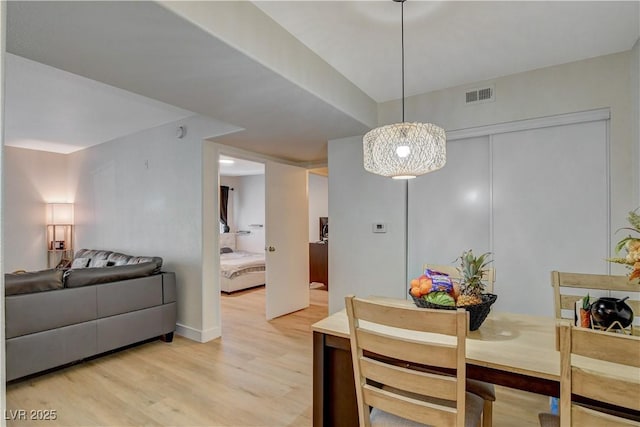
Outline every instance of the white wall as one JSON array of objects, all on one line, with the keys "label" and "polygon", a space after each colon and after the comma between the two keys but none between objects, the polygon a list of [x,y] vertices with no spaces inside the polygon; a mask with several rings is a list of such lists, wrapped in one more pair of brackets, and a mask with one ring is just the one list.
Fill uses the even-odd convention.
[{"label": "white wall", "polygon": [[31,271],[47,268],[47,255],[45,219],[45,203],[60,202],[73,202],[73,195],[69,190],[67,175],[68,163],[66,155],[5,146],[4,151],[5,174],[4,201],[4,215],[5,223],[3,241],[5,247],[11,249],[5,251],[4,265],[6,273],[20,269]]},{"label": "white wall", "polygon": [[234,216],[235,216],[236,231],[249,231],[249,234],[238,234],[236,240],[237,249],[252,252],[264,253],[265,243],[265,175],[253,175],[238,177],[238,184],[235,188],[233,194],[235,210]]},{"label": "white wall", "polygon": [[[435,122],[449,131],[512,121],[609,107],[611,111],[610,133],[611,149],[611,163],[612,233],[626,225],[627,212],[638,206],[638,196],[632,176],[633,165],[637,160],[633,155],[635,151],[632,135],[633,121],[632,112],[631,51],[618,53],[502,77],[484,82],[479,82],[407,98],[406,106],[407,121],[417,120]],[[464,90],[486,83],[495,83],[496,102],[464,106]],[[381,104],[379,111],[380,123],[390,123],[398,120],[400,108],[398,101]]]},{"label": "white wall", "polygon": [[[405,204],[406,182],[389,179],[373,175],[365,171],[362,165],[362,137],[352,137],[329,141],[328,151],[329,173],[329,209],[330,227],[329,250],[329,281],[331,285],[329,293],[329,313],[344,309],[344,296],[351,293],[358,295],[379,295],[400,298],[404,298],[405,280]],[[387,233],[372,233],[373,222],[384,222],[387,226]]]},{"label": "white wall", "polygon": [[[464,106],[464,89],[482,84],[477,83],[412,97],[406,102],[407,120],[431,121],[444,127],[447,131],[605,107],[610,107],[611,179],[611,226],[612,242],[618,241],[614,231],[626,224],[627,212],[635,208],[638,202],[632,170],[638,167],[638,159],[633,156],[635,141],[632,142],[631,51],[620,53],[498,78],[489,82],[495,84],[496,102],[468,106]],[[404,190],[398,183],[364,172],[362,164],[362,140],[358,137],[329,141],[329,215],[331,219],[330,260],[330,280],[332,284],[329,301],[329,311],[334,312],[344,307],[344,295],[351,293],[363,295],[375,294],[404,296],[404,238],[399,232],[404,225]],[[391,102],[380,105],[379,118],[381,125],[399,120],[400,102]],[[370,233],[370,222],[388,217],[390,233],[378,241]]]},{"label": "white wall", "polygon": [[[107,249],[132,254],[161,256],[164,260],[163,269],[177,273],[178,309],[178,332],[193,339],[204,340],[220,335],[219,315],[212,299],[205,312],[207,287],[203,286],[203,271],[209,271],[204,268],[203,255],[204,248],[210,249],[202,239],[203,229],[216,222],[216,218],[206,219],[203,214],[212,215],[212,208],[203,205],[203,191],[214,191],[203,186],[206,169],[203,165],[204,152],[203,139],[209,137],[226,133],[236,129],[221,122],[194,116],[184,120],[150,129],[74,153],[69,156],[70,181],[78,185],[72,190],[75,197],[76,247]],[[187,133],[184,139],[175,138],[177,125],[187,126]]]},{"label": "white wall", "polygon": [[308,180],[309,217],[309,242],[315,242],[319,240],[319,217],[328,217],[328,178],[317,174],[309,173]]}]

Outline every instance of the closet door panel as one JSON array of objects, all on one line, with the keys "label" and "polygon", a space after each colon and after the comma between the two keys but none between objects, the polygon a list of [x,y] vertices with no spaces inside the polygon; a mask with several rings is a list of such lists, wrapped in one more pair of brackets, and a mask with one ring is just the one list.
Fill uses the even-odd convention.
[{"label": "closet door panel", "polygon": [[499,310],[553,316],[553,296],[549,273],[553,270],[606,274],[608,250],[608,209],[607,130],[605,121],[600,121],[494,135],[492,140],[493,172],[493,197],[494,263],[496,270],[495,292],[499,295],[495,308]]},{"label": "closet door panel", "polygon": [[408,181],[408,278],[417,277],[421,272],[423,263],[452,264],[463,250],[472,249],[479,254],[489,250],[490,223],[489,218],[490,203],[489,160],[489,137],[447,141],[447,164],[440,170]]}]

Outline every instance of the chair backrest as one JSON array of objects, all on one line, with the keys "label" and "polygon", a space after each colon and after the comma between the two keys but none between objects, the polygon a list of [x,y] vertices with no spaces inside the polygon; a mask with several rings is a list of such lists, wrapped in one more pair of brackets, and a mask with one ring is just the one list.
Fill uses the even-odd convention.
[{"label": "chair backrest", "polygon": [[[449,265],[427,264],[423,264],[423,272],[427,269],[435,270],[448,275],[454,279],[461,279],[460,271],[454,266]],[[493,293],[493,289],[495,280],[495,268],[488,268],[483,276],[483,283],[485,283],[485,291],[489,293]]]},{"label": "chair backrest", "polygon": [[[413,307],[403,307],[347,296],[345,302],[349,320],[351,343],[360,425],[369,427],[369,406],[413,421],[430,425],[464,426],[465,416],[465,383],[466,377],[465,342],[467,326],[467,313],[463,310],[432,310]],[[427,365],[437,369],[425,372],[408,367],[418,365]]]},{"label": "chair backrest", "polygon": [[[636,426],[640,424],[614,414],[621,414],[626,410],[640,411],[640,337],[576,327],[568,324],[559,325],[559,333],[561,360],[561,374],[560,415],[562,427],[577,426]],[[576,404],[571,399],[579,396],[619,407],[623,411],[613,411],[592,406],[587,407]],[[604,362],[612,363],[618,365],[609,365]]]},{"label": "chair backrest", "polygon": [[[559,319],[564,318],[573,319],[573,313],[575,309],[575,305],[578,300],[586,296],[586,293],[590,291],[602,291],[600,296],[605,296],[612,292],[617,292],[628,293],[630,297],[626,302],[631,308],[634,314],[640,314],[640,300],[638,300],[640,293],[640,285],[634,282],[630,282],[626,276],[575,273],[551,271],[551,280],[554,291],[554,299],[555,317]],[[580,289],[584,291],[582,295],[566,293],[568,288]],[[562,310],[571,310],[571,316],[563,315]],[[590,295],[590,300],[598,299],[592,292]]]}]

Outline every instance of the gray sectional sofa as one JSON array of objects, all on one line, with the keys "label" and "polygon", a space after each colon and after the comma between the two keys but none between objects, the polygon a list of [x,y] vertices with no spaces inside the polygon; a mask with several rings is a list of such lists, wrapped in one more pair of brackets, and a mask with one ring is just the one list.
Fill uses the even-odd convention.
[{"label": "gray sectional sofa", "polygon": [[175,273],[161,271],[162,259],[157,257],[135,257],[114,252],[82,249],[76,253],[75,260],[85,258],[87,267],[65,270],[50,270],[5,275],[6,380],[12,380],[60,366],[145,340],[159,337],[171,342],[176,324],[176,282]]}]

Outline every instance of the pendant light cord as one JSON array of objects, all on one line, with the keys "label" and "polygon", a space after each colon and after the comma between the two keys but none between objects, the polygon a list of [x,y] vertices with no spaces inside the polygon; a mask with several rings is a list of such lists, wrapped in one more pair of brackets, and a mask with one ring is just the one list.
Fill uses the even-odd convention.
[{"label": "pendant light cord", "polygon": [[402,118],[402,122],[405,123],[405,67],[404,44],[404,1],[401,1],[401,40],[402,62]]}]

